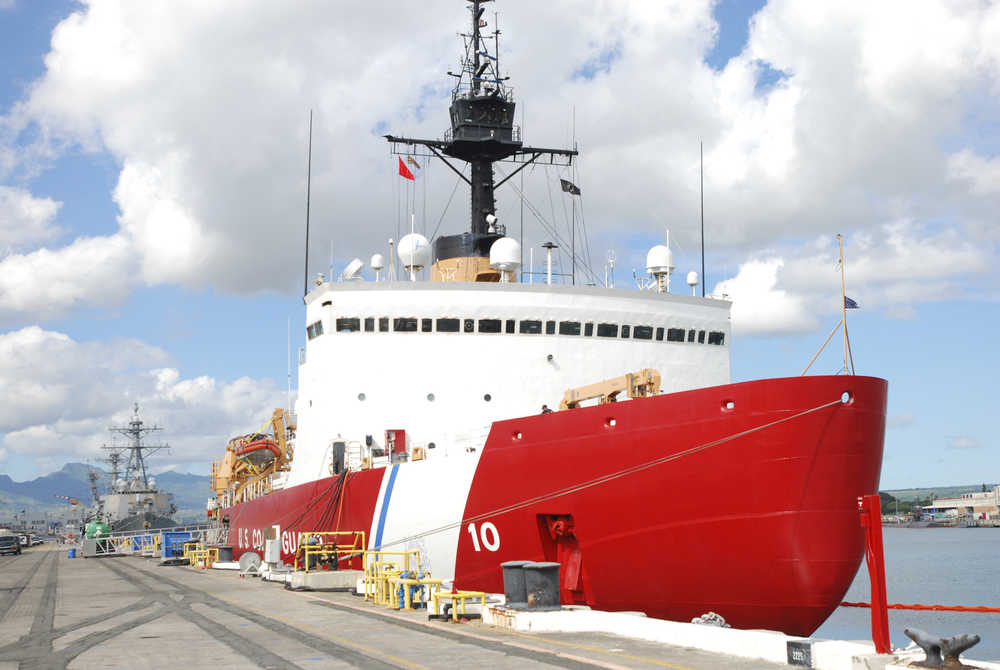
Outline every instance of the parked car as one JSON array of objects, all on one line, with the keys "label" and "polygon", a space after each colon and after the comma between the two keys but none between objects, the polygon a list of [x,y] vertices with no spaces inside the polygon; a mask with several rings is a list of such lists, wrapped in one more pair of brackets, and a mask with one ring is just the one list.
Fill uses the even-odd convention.
[{"label": "parked car", "polygon": [[5,554],[10,553],[20,555],[21,553],[21,549],[20,538],[15,535],[4,535],[0,537],[0,554]]}]

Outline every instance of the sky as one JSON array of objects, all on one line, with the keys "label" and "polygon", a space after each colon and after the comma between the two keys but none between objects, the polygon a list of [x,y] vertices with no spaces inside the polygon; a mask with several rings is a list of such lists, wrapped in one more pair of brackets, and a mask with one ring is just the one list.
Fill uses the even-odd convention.
[{"label": "sky", "polygon": [[[136,401],[173,447],[156,467],[205,474],[231,436],[253,430],[288,399],[290,359],[304,342],[303,252],[309,111],[314,112],[309,273],[338,273],[354,257],[366,260],[408,228],[403,200],[413,203],[415,228],[429,237],[467,229],[468,194],[445,166],[423,161],[414,187],[402,184],[382,134],[438,138],[446,128],[451,81],[445,72],[458,66],[465,2],[438,0],[419,3],[219,0],[0,0],[0,471],[22,481],[59,469],[66,462],[98,459],[110,425],[124,422]],[[590,278],[603,284],[608,253],[614,252],[616,288],[634,289],[633,270],[643,276],[646,251],[669,233],[681,288],[686,271],[699,269],[699,144],[703,144],[707,289],[733,299],[733,381],[799,375],[839,320],[838,233],[844,237],[848,293],[861,307],[848,315],[856,372],[890,380],[883,489],[1000,481],[1000,458],[994,425],[1000,229],[1000,4],[985,2],[817,2],[508,0],[488,7],[487,22],[501,26],[500,64],[512,88],[526,145],[578,147],[581,155],[571,168],[530,169],[498,190],[498,217],[542,266],[540,245],[557,233],[565,239],[575,216]],[[835,337],[809,373],[840,373],[843,354]],[[582,188],[576,212],[557,184],[562,176]],[[556,269],[568,272],[569,256],[561,248]]]}]

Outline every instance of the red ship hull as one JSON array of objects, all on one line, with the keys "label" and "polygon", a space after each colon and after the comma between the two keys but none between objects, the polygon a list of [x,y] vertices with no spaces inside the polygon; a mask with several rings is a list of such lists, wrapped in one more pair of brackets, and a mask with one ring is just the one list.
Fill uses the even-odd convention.
[{"label": "red ship hull", "polygon": [[[471,480],[454,551],[455,587],[502,593],[501,562],[509,560],[560,560],[563,603],[584,603],[601,610],[646,612],[649,616],[684,621],[714,610],[737,628],[766,628],[799,635],[810,635],[836,608],[856,573],[863,554],[863,537],[857,509],[857,497],[877,492],[884,439],[887,382],[871,377],[842,376],[774,379],[714,387],[494,423]],[[227,510],[235,554],[261,546],[264,530],[274,525],[293,530],[366,530],[370,547],[381,534],[397,465],[389,477],[385,468],[350,473],[343,485],[333,477],[276,492]],[[427,527],[412,527],[412,537],[437,527],[431,521]],[[284,553],[294,552],[294,539],[284,540]],[[430,461],[401,467],[431,466]]]}]

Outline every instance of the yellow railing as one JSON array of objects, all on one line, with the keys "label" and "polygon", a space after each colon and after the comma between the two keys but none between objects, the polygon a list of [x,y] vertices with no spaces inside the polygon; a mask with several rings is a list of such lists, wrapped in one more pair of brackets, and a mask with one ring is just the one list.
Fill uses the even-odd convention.
[{"label": "yellow railing", "polygon": [[454,591],[452,592],[436,592],[432,595],[433,611],[433,615],[438,616],[439,600],[448,599],[452,601],[451,617],[453,621],[457,622],[459,616],[466,616],[466,601],[469,599],[480,599],[481,612],[485,613],[485,592],[463,591]]},{"label": "yellow railing", "polygon": [[[315,531],[313,532],[299,532],[293,568],[296,572],[303,568],[306,573],[310,570],[312,559],[323,563],[332,559],[335,563],[345,556],[362,556],[365,552],[365,531]],[[349,538],[350,543],[340,542],[341,538]],[[300,558],[303,565],[300,569]]]},{"label": "yellow railing", "polygon": [[189,555],[189,559],[191,567],[198,566],[205,569],[211,568],[214,563],[218,561],[219,551],[218,547],[209,547],[192,550]]}]

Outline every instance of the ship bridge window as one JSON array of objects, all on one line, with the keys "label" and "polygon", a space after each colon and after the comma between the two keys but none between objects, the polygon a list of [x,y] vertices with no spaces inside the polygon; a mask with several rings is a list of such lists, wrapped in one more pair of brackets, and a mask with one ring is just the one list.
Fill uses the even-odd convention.
[{"label": "ship bridge window", "polygon": [[550,335],[555,333],[556,325],[556,321],[546,321],[545,328],[545,333]]},{"label": "ship bridge window", "polygon": [[708,336],[708,343],[715,345],[723,345],[725,336],[724,332],[716,331],[711,331]]},{"label": "ship bridge window", "polygon": [[581,332],[581,326],[580,322],[570,321],[561,321],[559,324],[559,335],[567,335],[578,336]]},{"label": "ship bridge window", "polygon": [[380,317],[378,320],[379,328],[379,332],[388,332],[389,328],[389,317]]},{"label": "ship bridge window", "polygon": [[697,332],[693,329],[689,329],[687,333],[687,342],[691,343],[695,341],[696,333]]},{"label": "ship bridge window", "polygon": [[361,323],[359,318],[355,318],[340,318],[336,319],[335,326],[337,332],[353,332],[360,331],[361,327]]},{"label": "ship bridge window", "polygon": [[374,317],[367,317],[364,321],[364,332],[374,332],[375,328],[375,321]]},{"label": "ship bridge window", "polygon": [[458,332],[460,324],[458,318],[438,318],[436,324],[437,332]]},{"label": "ship bridge window", "polygon": [[483,333],[501,333],[501,320],[497,319],[479,319],[478,332]]},{"label": "ship bridge window", "polygon": [[705,339],[706,331],[702,330],[698,331],[698,340],[697,338],[698,343],[704,344],[705,343]]},{"label": "ship bridge window", "polygon": [[516,321],[513,319],[507,319],[505,325],[505,332],[508,334],[515,334],[515,327]]},{"label": "ship bridge window", "polygon": [[653,333],[653,328],[650,326],[635,326],[633,330],[633,338],[636,339],[651,340]]},{"label": "ship bridge window", "polygon": [[594,323],[586,323],[584,329],[584,335],[587,337],[592,337],[594,330]]},{"label": "ship bridge window", "polygon": [[417,332],[417,319],[412,317],[400,317],[393,320],[393,330],[396,332]]},{"label": "ship bridge window", "polygon": [[475,319],[465,319],[463,324],[465,333],[471,333],[475,332]]},{"label": "ship bridge window", "polygon": [[658,341],[662,341],[664,338],[664,328],[660,327],[659,326],[656,330],[656,338],[654,338]]},{"label": "ship bridge window", "polygon": [[521,320],[519,324],[519,332],[522,334],[541,334],[542,322],[538,320]]},{"label": "ship bridge window", "polygon": [[599,323],[597,326],[597,337],[609,337],[613,338],[618,336],[618,324]]},{"label": "ship bridge window", "polygon": [[433,326],[433,320],[430,318],[421,318],[421,332],[432,332]]},{"label": "ship bridge window", "polygon": [[685,330],[678,328],[669,328],[667,332],[667,341],[674,342],[684,342],[685,338]]},{"label": "ship bridge window", "polygon": [[307,327],[307,338],[310,340],[323,334],[323,328],[322,321],[317,321]]},{"label": "ship bridge window", "polygon": [[630,326],[628,325],[623,325],[621,328],[621,337],[626,339],[630,337]]}]

